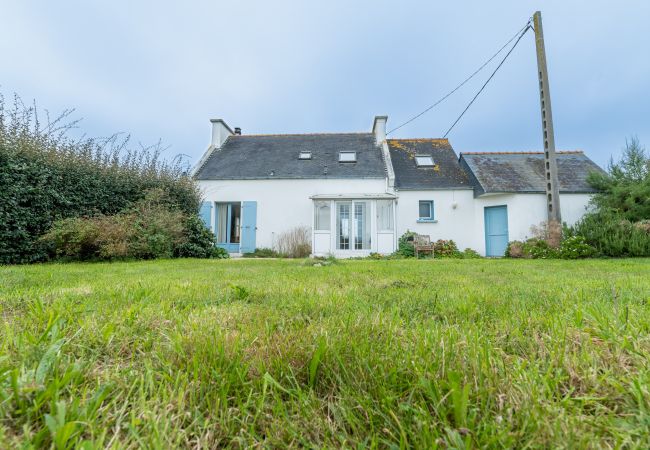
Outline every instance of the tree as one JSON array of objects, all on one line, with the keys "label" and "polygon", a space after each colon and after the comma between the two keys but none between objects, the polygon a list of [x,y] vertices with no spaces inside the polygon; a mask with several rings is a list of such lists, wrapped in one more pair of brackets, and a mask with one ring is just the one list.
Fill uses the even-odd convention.
[{"label": "tree", "polygon": [[634,222],[650,219],[650,157],[635,136],[626,141],[626,146],[619,162],[611,160],[606,174],[600,173],[592,173],[588,179],[589,183],[600,192],[594,196],[593,202],[598,211],[612,213],[624,219]]}]

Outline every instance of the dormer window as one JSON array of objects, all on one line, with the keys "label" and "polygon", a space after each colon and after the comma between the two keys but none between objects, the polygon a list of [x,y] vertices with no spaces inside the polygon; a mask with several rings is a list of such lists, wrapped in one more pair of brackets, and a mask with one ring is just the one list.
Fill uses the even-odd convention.
[{"label": "dormer window", "polygon": [[415,157],[416,163],[418,167],[430,167],[434,165],[434,163],[433,159],[431,155],[416,155]]},{"label": "dormer window", "polygon": [[299,154],[299,159],[302,160],[311,160],[312,158],[312,152],[310,151],[301,151]]},{"label": "dormer window", "polygon": [[352,151],[343,151],[339,152],[339,162],[355,162],[357,161],[356,156],[356,152]]}]

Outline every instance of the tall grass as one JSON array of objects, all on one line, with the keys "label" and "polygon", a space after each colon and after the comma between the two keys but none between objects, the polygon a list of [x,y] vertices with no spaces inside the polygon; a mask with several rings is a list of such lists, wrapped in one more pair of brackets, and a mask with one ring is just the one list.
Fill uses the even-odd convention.
[{"label": "tall grass", "polygon": [[650,260],[579,261],[445,260],[423,261],[353,261],[319,267],[286,260],[199,261],[185,260],[110,264],[48,265],[0,268],[0,448],[22,445],[100,448],[213,448],[219,446],[429,448],[433,447],[646,448],[650,445],[650,305]]}]

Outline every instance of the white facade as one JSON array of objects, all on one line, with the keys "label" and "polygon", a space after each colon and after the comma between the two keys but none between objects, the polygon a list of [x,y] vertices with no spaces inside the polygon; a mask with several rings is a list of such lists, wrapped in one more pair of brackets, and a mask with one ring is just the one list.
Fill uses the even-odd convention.
[{"label": "white facade", "polygon": [[[454,190],[398,191],[393,194],[387,191],[385,180],[378,179],[364,180],[343,180],[322,179],[318,180],[220,180],[199,182],[206,202],[236,202],[257,201],[257,213],[256,248],[275,248],[279,235],[297,227],[306,227],[312,230],[312,247],[314,256],[323,256],[332,254],[338,257],[366,256],[372,252],[387,254],[395,251],[397,238],[408,230],[429,236],[433,242],[439,239],[454,240],[459,249],[470,248],[485,256],[486,250],[484,207],[507,206],[508,240],[524,240],[531,237],[531,227],[546,221],[544,194],[496,194],[475,198],[472,189]],[[337,243],[337,203],[367,202],[371,242],[368,249],[339,249]],[[573,225],[585,212],[591,196],[587,194],[561,194],[562,221]],[[377,205],[380,200],[394,202],[392,223],[387,229],[380,229]],[[329,227],[316,227],[315,222],[314,202],[329,204]],[[419,201],[433,201],[435,218],[431,221],[419,219]],[[211,226],[214,232],[216,220],[213,216]]]},{"label": "white facade", "polygon": [[[495,194],[474,198],[473,190],[460,190],[399,191],[397,203],[397,235],[400,236],[408,230],[431,237],[432,242],[439,239],[451,239],[455,241],[459,249],[470,248],[486,256],[486,245],[484,215],[484,208],[503,205],[507,207],[508,230],[508,240],[524,240],[531,237],[531,227],[539,225],[547,220],[545,194]],[[584,215],[591,198],[591,194],[561,194],[560,198],[562,221],[572,225]],[[434,204],[434,222],[419,220],[418,207],[419,201],[433,200]]]},{"label": "white facade", "polygon": [[[331,253],[339,257],[365,256],[373,252],[390,253],[394,251],[395,233],[377,229],[376,211],[377,201],[391,199],[391,194],[386,193],[386,179],[361,179],[357,180],[341,179],[311,179],[307,180],[282,179],[278,180],[226,180],[198,181],[205,201],[216,203],[226,203],[253,201],[257,202],[256,233],[256,248],[275,248],[279,235],[298,227],[308,227],[312,232],[312,248],[315,255],[324,256]],[[345,250],[338,249],[335,241],[336,235],[336,203],[347,203],[355,201],[366,202],[368,209],[367,214],[370,237],[369,248],[357,250],[353,248]],[[314,229],[314,205],[316,201],[330,203],[330,225],[328,231]],[[215,232],[216,219],[214,213],[210,225]]]}]

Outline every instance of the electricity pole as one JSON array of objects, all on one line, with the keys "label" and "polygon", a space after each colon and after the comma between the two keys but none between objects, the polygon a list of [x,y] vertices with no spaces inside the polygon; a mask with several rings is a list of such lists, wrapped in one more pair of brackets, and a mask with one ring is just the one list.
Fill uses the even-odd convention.
[{"label": "electricity pole", "polygon": [[533,16],[536,47],[539,82],[541,109],[543,132],[546,194],[548,222],[549,227],[553,221],[561,225],[561,221],[558,174],[554,136],[548,75],[542,23],[541,12],[537,11]]}]

